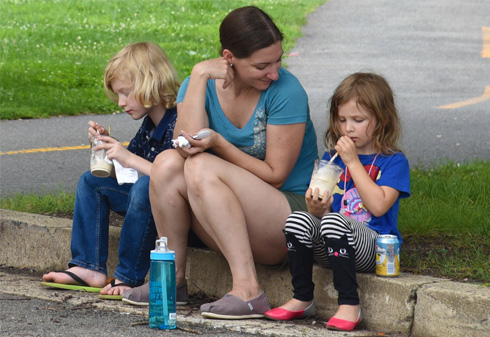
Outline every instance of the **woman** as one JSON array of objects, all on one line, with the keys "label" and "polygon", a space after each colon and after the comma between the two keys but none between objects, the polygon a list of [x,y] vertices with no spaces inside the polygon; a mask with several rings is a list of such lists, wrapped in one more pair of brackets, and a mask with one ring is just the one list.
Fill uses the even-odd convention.
[{"label": "woman", "polygon": [[[150,200],[158,233],[168,238],[170,249],[175,250],[178,295],[185,286],[185,269],[187,240],[190,229],[210,248],[223,254],[230,266],[233,282],[232,290],[220,300],[200,306],[203,317],[235,319],[261,317],[270,308],[267,299],[258,282],[254,262],[271,265],[281,263],[286,259],[285,241],[282,230],[289,214],[295,210],[306,210],[304,196],[312,170],[314,160],[318,155],[315,132],[309,114],[307,95],[298,80],[281,66],[283,36],[269,16],[258,8],[250,6],[234,10],[224,19],[220,27],[221,57],[201,62],[194,66],[190,76],[183,83],[177,99],[178,118],[175,130],[190,142],[189,149],[177,140],[176,151],[167,151],[156,158],[150,177]],[[211,131],[209,137],[197,139],[190,137],[204,129]],[[135,289],[123,292],[123,297],[129,298],[142,290]]]}]

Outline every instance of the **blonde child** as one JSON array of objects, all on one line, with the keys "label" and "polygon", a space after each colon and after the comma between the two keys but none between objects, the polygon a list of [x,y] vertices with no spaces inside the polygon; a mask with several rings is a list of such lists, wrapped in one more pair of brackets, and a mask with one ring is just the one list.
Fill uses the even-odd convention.
[{"label": "blonde child", "polygon": [[370,73],[355,73],[344,79],[336,89],[330,101],[330,125],[326,132],[325,141],[328,150],[322,158],[328,161],[336,152],[340,155],[333,161],[345,169],[332,196],[326,194],[320,198],[318,189],[308,189],[305,196],[308,212],[295,212],[290,215],[284,227],[288,251],[288,260],[294,291],[294,297],[280,307],[266,312],[267,319],[287,320],[312,316],[316,311],[313,293],[312,269],[314,260],[323,266],[332,269],[334,286],[338,293],[338,310],[326,325],[327,329],[350,331],[361,321],[361,312],[357,290],[356,272],[373,272],[375,268],[375,241],[380,234],[394,234],[402,241],[397,226],[397,219],[400,199],[410,196],[409,163],[397,146],[401,129],[392,91],[386,80],[381,76]]},{"label": "blonde child", "polygon": [[[129,44],[112,58],[106,68],[104,78],[106,94],[134,120],[143,119],[142,125],[126,149],[117,139],[109,137],[107,128],[92,121],[89,122],[89,139],[91,143],[96,136],[106,144],[96,146],[96,150],[105,149],[108,158],[119,162],[122,166],[135,169],[142,176],[134,183],[118,184],[113,171],[110,177],[100,178],[93,176],[89,171],[82,175],[79,181],[76,194],[71,245],[72,259],[68,264],[69,269],[62,272],[51,272],[43,276],[45,286],[99,292],[109,298],[120,299],[122,290],[143,284],[150,262],[150,251],[154,246],[157,234],[151,210],[149,198],[149,177],[153,161],[160,152],[170,148],[176,119],[176,98],[179,87],[177,74],[162,48],[156,44],[148,42]],[[110,209],[125,216],[119,243],[119,261],[112,282],[107,285],[107,272],[109,213]]]}]

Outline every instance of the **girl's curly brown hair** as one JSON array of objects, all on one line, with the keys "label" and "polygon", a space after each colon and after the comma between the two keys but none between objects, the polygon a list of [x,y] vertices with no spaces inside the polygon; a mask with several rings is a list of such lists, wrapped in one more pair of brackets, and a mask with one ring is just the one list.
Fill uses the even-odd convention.
[{"label": "girl's curly brown hair", "polygon": [[373,121],[377,124],[374,126],[373,137],[375,140],[375,145],[378,152],[384,154],[391,154],[400,151],[397,144],[401,134],[401,124],[394,101],[394,95],[390,86],[383,76],[372,73],[357,72],[344,79],[339,85],[330,99],[330,107],[329,126],[326,131],[324,139],[324,144],[329,151],[333,148],[341,136],[338,123],[339,116],[338,114],[339,106],[347,102],[352,99],[355,99],[359,105],[374,116]]}]

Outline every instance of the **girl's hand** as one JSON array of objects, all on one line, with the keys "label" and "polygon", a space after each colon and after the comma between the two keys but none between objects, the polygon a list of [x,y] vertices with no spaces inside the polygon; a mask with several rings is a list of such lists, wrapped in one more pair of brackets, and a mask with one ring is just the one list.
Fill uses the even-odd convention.
[{"label": "girl's hand", "polygon": [[109,136],[98,136],[97,138],[104,142],[104,144],[98,145],[94,148],[96,150],[105,149],[108,159],[112,160],[114,159],[118,161],[122,166],[127,167],[132,167],[130,163],[131,158],[134,154],[128,150],[119,142],[115,139]]},{"label": "girl's hand", "polygon": [[108,131],[101,125],[93,121],[89,121],[88,123],[89,125],[88,134],[88,138],[90,143],[93,143],[94,138],[100,135],[104,135],[108,136]]},{"label": "girl's hand", "polygon": [[335,146],[335,150],[337,151],[345,165],[347,166],[354,161],[359,159],[356,146],[352,139],[346,136],[345,136],[340,137],[340,138]]},{"label": "girl's hand", "polygon": [[320,200],[319,195],[319,188],[315,188],[314,192],[311,188],[308,188],[305,195],[305,199],[309,213],[321,219],[324,214],[328,213],[331,209],[331,205],[333,202],[333,197],[328,195],[328,191],[327,190]]},{"label": "girl's hand", "polygon": [[203,61],[195,65],[191,73],[197,73],[201,75],[206,77],[206,79],[220,79],[224,80],[223,85],[222,84],[223,89],[229,86],[232,81],[234,77],[234,72],[233,68],[228,61],[227,61],[222,57],[218,58]]}]

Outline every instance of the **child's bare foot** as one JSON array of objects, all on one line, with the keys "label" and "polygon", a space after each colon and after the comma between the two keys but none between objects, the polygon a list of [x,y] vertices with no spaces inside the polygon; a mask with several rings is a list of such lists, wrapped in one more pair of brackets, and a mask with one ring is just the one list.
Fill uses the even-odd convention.
[{"label": "child's bare foot", "polygon": [[359,316],[359,312],[360,306],[358,305],[340,305],[336,313],[333,317],[338,319],[347,320],[345,321],[355,322],[358,320]]},{"label": "child's bare foot", "polygon": [[128,285],[117,279],[114,279],[111,283],[106,285],[100,292],[100,294],[105,295],[122,295],[123,290],[130,289],[132,289],[132,287]]},{"label": "child's bare foot", "polygon": [[[90,286],[93,287],[102,287],[106,285],[107,281],[106,276],[102,273],[97,271],[91,270],[77,266],[67,269],[68,271],[76,275]],[[52,272],[43,275],[43,280],[46,282],[51,282],[65,284],[71,284],[76,285],[79,283],[69,275],[65,273],[61,272]]]}]

